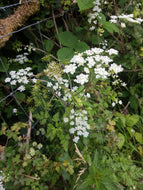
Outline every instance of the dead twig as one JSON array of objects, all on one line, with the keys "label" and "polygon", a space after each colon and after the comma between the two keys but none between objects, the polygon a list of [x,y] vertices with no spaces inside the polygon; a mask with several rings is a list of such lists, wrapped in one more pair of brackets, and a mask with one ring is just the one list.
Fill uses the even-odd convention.
[{"label": "dead twig", "polygon": [[29,143],[31,134],[32,120],[32,114],[30,111],[29,116],[29,128],[27,130],[27,135],[26,142],[26,146],[25,157],[27,155],[29,147]]}]

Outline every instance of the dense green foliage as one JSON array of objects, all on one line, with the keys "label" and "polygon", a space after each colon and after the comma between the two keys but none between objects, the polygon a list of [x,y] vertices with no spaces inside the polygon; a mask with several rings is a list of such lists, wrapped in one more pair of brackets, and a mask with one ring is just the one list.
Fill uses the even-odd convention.
[{"label": "dense green foliage", "polygon": [[[37,21],[47,18],[47,20],[13,35],[13,36],[1,50],[0,75],[1,80],[0,85],[0,167],[3,185],[6,190],[14,189],[35,190],[88,190],[92,189],[101,190],[131,190],[135,189],[139,190],[143,189],[143,173],[142,169],[143,157],[143,49],[142,45],[143,41],[142,14],[143,16],[143,2],[126,0],[112,1],[107,1],[79,0],[75,1],[63,0],[42,0],[40,12],[30,18],[26,25],[29,25]],[[0,12],[3,18],[12,13],[13,9],[11,7],[6,11],[2,9]],[[16,1],[2,1],[0,5],[5,6],[9,3],[16,3]],[[11,96],[8,95],[12,92]]]}]

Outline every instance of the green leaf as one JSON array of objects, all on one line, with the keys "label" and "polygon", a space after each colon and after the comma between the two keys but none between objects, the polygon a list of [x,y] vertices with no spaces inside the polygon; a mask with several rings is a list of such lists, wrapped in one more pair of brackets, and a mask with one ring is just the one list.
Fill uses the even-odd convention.
[{"label": "green leaf", "polygon": [[110,32],[110,33],[117,32],[118,34],[119,30],[118,28],[115,24],[108,22],[104,22],[103,24],[103,28]]},{"label": "green leaf", "polygon": [[16,98],[17,98],[21,100],[25,100],[25,94],[20,92],[18,92],[15,94]]},{"label": "green leaf", "polygon": [[62,32],[58,35],[59,39],[59,42],[60,40],[61,44],[65,46],[74,48],[78,42],[77,37],[72,34],[71,32],[67,31],[63,32]]},{"label": "green leaf", "polygon": [[132,96],[131,95],[129,99],[130,103],[130,107],[134,109],[135,113],[139,112],[138,111],[138,102],[137,98],[133,95]]},{"label": "green leaf", "polygon": [[57,122],[59,121],[59,112],[58,112],[53,116],[52,121]]},{"label": "green leaf", "polygon": [[53,41],[49,40],[44,40],[44,44],[46,49],[46,51],[50,52],[52,50],[53,46],[54,46]]},{"label": "green leaf", "polygon": [[142,144],[143,142],[143,138],[141,133],[136,132],[135,134],[135,138],[137,141],[138,142]]},{"label": "green leaf", "polygon": [[126,125],[130,127],[134,126],[139,120],[139,116],[138,115],[134,115],[130,116],[132,115],[127,115],[126,118]]},{"label": "green leaf", "polygon": [[74,50],[73,52],[72,48],[64,47],[60,49],[59,49],[57,53],[57,54],[59,61],[63,62],[67,60],[68,62],[74,55]]},{"label": "green leaf", "polygon": [[94,0],[77,0],[77,1],[80,11],[86,10],[93,7],[93,4]]},{"label": "green leaf", "polygon": [[106,21],[106,16],[105,18],[104,14],[100,13],[98,13],[98,21],[102,24],[104,24]]},{"label": "green leaf", "polygon": [[116,115],[121,121],[124,127],[125,127],[126,119],[124,115],[118,112],[117,111]]},{"label": "green leaf", "polygon": [[75,48],[76,51],[81,53],[82,52],[86,50],[89,50],[89,46],[84,42],[78,42]]},{"label": "green leaf", "polygon": [[120,150],[124,144],[125,140],[124,135],[120,133],[118,133],[118,144],[117,145]]}]

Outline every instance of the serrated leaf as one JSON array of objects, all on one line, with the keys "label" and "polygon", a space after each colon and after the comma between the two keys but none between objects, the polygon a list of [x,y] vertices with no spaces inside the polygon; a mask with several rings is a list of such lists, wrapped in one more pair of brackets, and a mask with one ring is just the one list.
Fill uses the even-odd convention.
[{"label": "serrated leaf", "polygon": [[74,50],[73,52],[72,48],[64,47],[60,49],[59,49],[57,53],[57,54],[59,61],[64,62],[65,61],[69,61],[74,55]]},{"label": "serrated leaf", "polygon": [[77,43],[75,48],[76,52],[81,52],[79,53],[86,51],[84,50],[89,50],[89,46],[84,42],[79,42]]},{"label": "serrated leaf", "polygon": [[93,7],[93,4],[94,0],[77,0],[77,1],[80,11],[86,10]]},{"label": "serrated leaf", "polygon": [[71,47],[74,48],[78,42],[77,37],[73,35],[70,31],[64,31],[66,32],[61,32],[58,36],[59,40],[63,46]]},{"label": "serrated leaf", "polygon": [[117,111],[116,115],[121,121],[124,127],[125,127],[126,121],[126,119],[124,115],[118,112]]},{"label": "serrated leaf", "polygon": [[139,120],[139,116],[137,115],[127,115],[126,118],[126,125],[130,127],[134,126]]},{"label": "serrated leaf", "polygon": [[118,133],[118,141],[117,145],[120,150],[123,146],[125,141],[124,135],[120,133]]},{"label": "serrated leaf", "polygon": [[135,138],[137,141],[138,142],[142,144],[143,142],[143,138],[141,133],[136,132],[135,134]]},{"label": "serrated leaf", "polygon": [[24,93],[19,92],[18,91],[15,95],[17,99],[24,100],[25,100],[25,96],[26,97]]}]

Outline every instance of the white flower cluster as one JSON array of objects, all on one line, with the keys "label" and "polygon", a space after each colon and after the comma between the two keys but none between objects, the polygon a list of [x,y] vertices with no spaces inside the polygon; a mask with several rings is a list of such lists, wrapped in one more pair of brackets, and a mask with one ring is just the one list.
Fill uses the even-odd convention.
[{"label": "white flower cluster", "polygon": [[[100,48],[95,47],[85,51],[83,53],[79,53],[73,56],[74,57],[70,60],[70,64],[64,66],[63,71],[64,73],[60,76],[56,75],[52,76],[52,78],[50,74],[50,79],[47,83],[48,90],[54,92],[55,96],[61,100],[65,103],[71,103],[69,104],[76,108],[72,109],[70,114],[69,115],[69,116],[64,118],[64,122],[69,124],[71,126],[69,132],[75,136],[73,140],[76,144],[77,143],[80,137],[80,136],[87,137],[89,133],[87,130],[91,128],[90,127],[87,121],[88,121],[87,112],[84,110],[79,110],[75,111],[77,109],[76,104],[72,100],[77,98],[76,102],[80,105],[80,101],[81,99],[85,101],[87,101],[91,96],[89,92],[88,94],[84,88],[86,84],[88,84],[91,75],[93,80],[95,80],[95,78],[100,81],[108,79],[108,77],[112,77],[113,78],[113,82],[116,81],[113,85],[119,84],[123,84],[125,87],[125,83],[122,82],[118,77],[118,73],[122,72],[124,70],[121,66],[114,63],[112,58],[111,57],[118,54],[118,51],[114,49],[105,50]],[[63,77],[67,77],[68,74],[69,80],[68,80]]]},{"label": "white flower cluster", "polygon": [[[33,76],[33,72],[30,72],[31,68],[29,67],[28,67],[24,69],[20,69],[20,70],[16,72],[17,71],[10,71],[10,74],[9,72],[10,77],[7,77],[5,80],[6,83],[10,83],[12,85],[23,84],[17,89],[21,92],[25,90],[25,86],[23,86],[29,83],[29,77],[32,77]],[[38,79],[34,78],[30,80],[34,83],[38,82],[37,81],[37,80]]]},{"label": "white flower cluster", "polygon": [[88,29],[92,31],[96,28],[95,27],[94,25],[98,24],[97,23],[97,20],[96,19],[98,15],[102,10],[101,11],[100,4],[101,6],[100,0],[97,0],[93,2],[94,6],[92,10],[92,13],[89,13],[88,16],[88,21],[91,25],[91,23],[95,24]]},{"label": "white flower cluster", "polygon": [[76,110],[76,112],[73,108],[70,113],[70,114],[69,118],[65,117],[64,120],[64,122],[70,124],[71,127],[72,125],[72,128],[70,128],[69,132],[74,135],[73,141],[76,143],[77,143],[80,137],[80,136],[87,137],[88,137],[89,133],[88,131],[90,128],[90,126],[87,121],[88,121],[87,112],[86,110]]},{"label": "white flower cluster", "polygon": [[[5,190],[5,188],[3,186],[4,177],[1,175],[0,176],[0,190]],[[1,171],[0,171],[1,174],[3,172]]]},{"label": "white flower cluster", "polygon": [[28,56],[27,58],[28,53],[25,53],[17,55],[15,59],[12,60],[15,62],[19,62],[17,63],[23,64],[29,61]]},{"label": "white flower cluster", "polygon": [[[130,15],[121,14],[123,15],[115,16],[117,15],[113,15],[109,18],[111,18],[110,21],[111,23],[115,23],[115,25],[118,21],[119,20],[121,19],[122,20],[134,23],[141,24],[143,21],[143,19],[139,18],[134,18],[133,14],[128,14]],[[125,28],[124,27],[126,26],[125,23],[122,22],[121,25],[121,27]]]},{"label": "white flower cluster", "polygon": [[117,100],[114,102],[112,102],[112,107],[115,107],[116,104],[118,104],[122,105],[122,100],[115,99]]},{"label": "white flower cluster", "polygon": [[34,43],[29,43],[31,44],[25,46],[24,49],[25,50],[27,50],[30,54],[32,51],[36,51],[36,50],[33,44]]},{"label": "white flower cluster", "polygon": [[[65,68],[63,71],[66,73],[72,74],[72,75],[78,70],[78,66],[80,69],[82,65],[84,70],[85,74],[83,73],[76,75],[76,79],[74,79],[74,82],[79,83],[77,84],[83,85],[88,82],[89,78],[90,70],[94,68],[94,72],[96,76],[96,78],[106,79],[113,74],[117,76],[119,72],[123,72],[123,68],[121,66],[114,63],[110,64],[114,60],[109,57],[110,56],[119,54],[118,53],[118,51],[112,48],[108,50],[104,51],[104,49],[98,48],[91,48],[93,49],[87,50],[84,52],[74,56],[70,61],[71,62],[70,65],[65,66]],[[108,57],[107,55],[104,54],[108,54]]]}]

